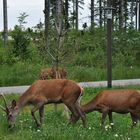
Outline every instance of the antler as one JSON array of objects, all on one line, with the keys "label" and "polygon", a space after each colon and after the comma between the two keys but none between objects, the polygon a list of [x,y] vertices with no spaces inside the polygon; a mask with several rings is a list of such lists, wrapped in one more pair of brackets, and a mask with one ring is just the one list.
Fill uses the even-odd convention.
[{"label": "antler", "polygon": [[8,108],[5,97],[2,92],[0,95],[1,97],[2,95],[5,105],[5,109],[4,107],[0,105],[0,107],[3,111],[7,112],[8,110]]}]

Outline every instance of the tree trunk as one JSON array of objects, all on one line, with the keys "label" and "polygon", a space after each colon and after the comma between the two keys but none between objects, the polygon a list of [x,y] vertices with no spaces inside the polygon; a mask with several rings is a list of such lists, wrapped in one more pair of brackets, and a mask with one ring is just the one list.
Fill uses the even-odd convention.
[{"label": "tree trunk", "polygon": [[119,30],[122,30],[123,28],[123,0],[119,0]]},{"label": "tree trunk", "polygon": [[7,11],[7,0],[3,0],[3,12],[4,26],[4,36],[3,34],[4,40],[4,47],[7,47],[8,35],[8,24]]},{"label": "tree trunk", "polygon": [[[105,30],[106,20],[105,10],[104,12],[104,16],[103,14],[104,18],[103,21],[104,19],[103,23],[104,21],[104,28]],[[103,0],[103,8],[107,7],[106,6],[106,2],[107,1]]]},{"label": "tree trunk", "polygon": [[137,13],[138,9],[138,0],[136,0],[136,1],[135,14],[136,15],[135,20],[135,28],[137,31],[137,25],[138,19],[137,21],[138,17],[138,11]]},{"label": "tree trunk", "polygon": [[130,10],[131,8],[130,19],[130,27],[133,28],[134,26],[133,18],[134,14],[133,16],[134,6],[134,1],[132,0]]},{"label": "tree trunk", "polygon": [[94,30],[94,0],[91,0],[91,30]]},{"label": "tree trunk", "polygon": [[78,8],[78,0],[76,0],[76,28],[78,31],[78,11],[79,13]]},{"label": "tree trunk", "polygon": [[45,0],[45,7],[44,11],[45,17],[45,46],[46,44],[45,48],[48,49],[49,47],[49,30],[50,16],[50,0]]},{"label": "tree trunk", "polygon": [[128,11],[127,6],[127,0],[124,0],[124,27],[126,31],[127,25],[128,12],[126,11]]},{"label": "tree trunk", "polygon": [[102,27],[102,0],[99,0],[99,23],[101,29]]},{"label": "tree trunk", "polygon": [[57,0],[56,3],[56,23],[57,37],[57,44],[56,53],[56,57],[54,58],[56,58],[55,62],[56,72],[56,78],[58,78],[58,74],[59,60],[59,52],[61,45],[62,30],[62,25],[63,27],[62,22],[63,24],[62,13],[62,0]]},{"label": "tree trunk", "polygon": [[67,30],[69,27],[69,23],[68,19],[69,13],[68,15],[69,4],[68,0],[65,0],[65,29]]},{"label": "tree trunk", "polygon": [[138,23],[138,29],[140,32],[140,0],[139,1],[139,6],[138,10],[139,8],[138,14],[139,12],[139,15],[138,18],[139,16],[138,20],[139,18]]}]

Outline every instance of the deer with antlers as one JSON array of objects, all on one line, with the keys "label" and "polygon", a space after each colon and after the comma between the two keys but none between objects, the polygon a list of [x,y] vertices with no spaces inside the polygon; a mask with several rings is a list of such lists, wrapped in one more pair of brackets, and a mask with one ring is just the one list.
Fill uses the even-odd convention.
[{"label": "deer with antlers", "polygon": [[[3,111],[6,112],[7,119],[9,128],[13,127],[15,123],[16,117],[19,111],[26,105],[30,103],[31,104],[34,106],[32,110],[31,109],[31,114],[37,126],[41,126],[42,122],[43,124],[44,116],[44,106],[45,104],[56,103],[63,103],[68,107],[72,114],[76,117],[80,117],[82,121],[84,126],[86,125],[86,121],[85,114],[82,110],[78,101],[81,95],[82,95],[83,89],[75,82],[71,80],[61,79],[53,79],[51,80],[38,80],[33,83],[25,93],[22,94],[16,102],[14,99],[10,105],[11,106],[7,106],[6,100],[4,96],[1,94],[2,98],[3,97],[5,105],[5,107],[1,106],[0,106]],[[37,119],[34,112],[39,111],[40,120]]]},{"label": "deer with antlers", "polygon": [[[65,79],[67,77],[67,73],[65,69],[60,67],[56,68],[57,67],[53,67],[51,68],[45,68],[40,70],[39,77],[40,80],[47,80],[51,78],[52,79]],[[64,110],[63,114],[65,114],[68,119],[70,118],[69,114],[69,110],[64,104]],[[54,109],[56,113],[58,109],[57,104],[54,104]]]}]

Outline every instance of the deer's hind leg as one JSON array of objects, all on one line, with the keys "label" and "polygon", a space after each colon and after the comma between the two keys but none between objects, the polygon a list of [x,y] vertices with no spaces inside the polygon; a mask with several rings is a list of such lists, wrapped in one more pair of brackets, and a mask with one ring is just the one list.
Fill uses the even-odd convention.
[{"label": "deer's hind leg", "polygon": [[[72,114],[70,115],[75,117],[73,118],[77,118],[78,117],[79,119],[79,114],[77,112],[76,108],[75,108],[73,103],[69,103],[65,102],[64,103],[70,111]],[[69,123],[72,123],[71,117]]]},{"label": "deer's hind leg", "polygon": [[83,123],[83,126],[86,127],[86,117],[85,113],[81,108],[79,103],[77,101],[75,104],[75,107]]},{"label": "deer's hind leg", "polygon": [[109,115],[109,108],[103,105],[102,106],[102,112],[101,110],[102,114],[101,121],[101,126],[103,129],[105,122],[106,117],[108,114],[109,116],[109,120],[111,121],[112,120],[111,116],[112,118],[111,114]]},{"label": "deer's hind leg", "polygon": [[132,113],[130,113],[132,121],[132,123],[131,128],[135,127],[139,119],[138,116]]}]

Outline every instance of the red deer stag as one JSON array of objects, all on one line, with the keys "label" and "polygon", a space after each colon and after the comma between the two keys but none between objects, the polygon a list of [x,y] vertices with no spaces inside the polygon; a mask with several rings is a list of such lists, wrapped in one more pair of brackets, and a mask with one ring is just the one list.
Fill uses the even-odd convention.
[{"label": "red deer stag", "polygon": [[[55,79],[65,79],[67,75],[67,73],[65,69],[63,68],[58,67],[60,68],[51,67],[53,68],[47,68],[41,69],[40,73],[39,74],[39,78],[40,80]],[[67,107],[65,105],[64,108],[64,113],[62,114],[66,114],[66,117],[69,118],[69,111]],[[54,104],[54,109],[56,113],[57,111],[57,104]]]},{"label": "red deer stag", "polygon": [[[7,116],[8,124],[9,128],[13,127],[14,125],[17,114],[21,109],[22,108],[29,103],[35,106],[33,108],[31,111],[31,114],[37,125],[37,126],[41,126],[42,123],[44,118],[44,106],[45,104],[56,103],[63,103],[68,107],[72,114],[76,117],[80,117],[82,120],[84,126],[86,125],[86,121],[84,112],[82,111],[79,103],[78,102],[79,97],[82,95],[82,88],[75,82],[70,80],[62,79],[54,79],[50,80],[39,80],[34,82],[25,93],[22,94],[17,101],[13,100],[10,106],[7,106],[4,96],[2,96],[4,100],[5,104],[5,108],[1,106],[2,110],[6,112]],[[36,119],[35,112],[39,110],[40,120],[40,121]]]},{"label": "red deer stag", "polygon": [[[97,94],[97,96],[91,100],[91,101],[84,105],[82,105],[82,109],[85,113],[89,113],[93,111],[98,111],[102,113],[101,125],[104,126],[104,123],[107,115],[108,115],[110,123],[113,124],[112,113],[113,112],[119,113],[122,114],[130,113],[132,121],[132,127],[134,127],[137,123],[138,120],[140,120],[140,91],[131,89],[120,89],[116,90],[104,90]],[[75,117],[71,116],[71,122],[76,123],[76,121],[79,119],[77,118],[73,118]]]}]

